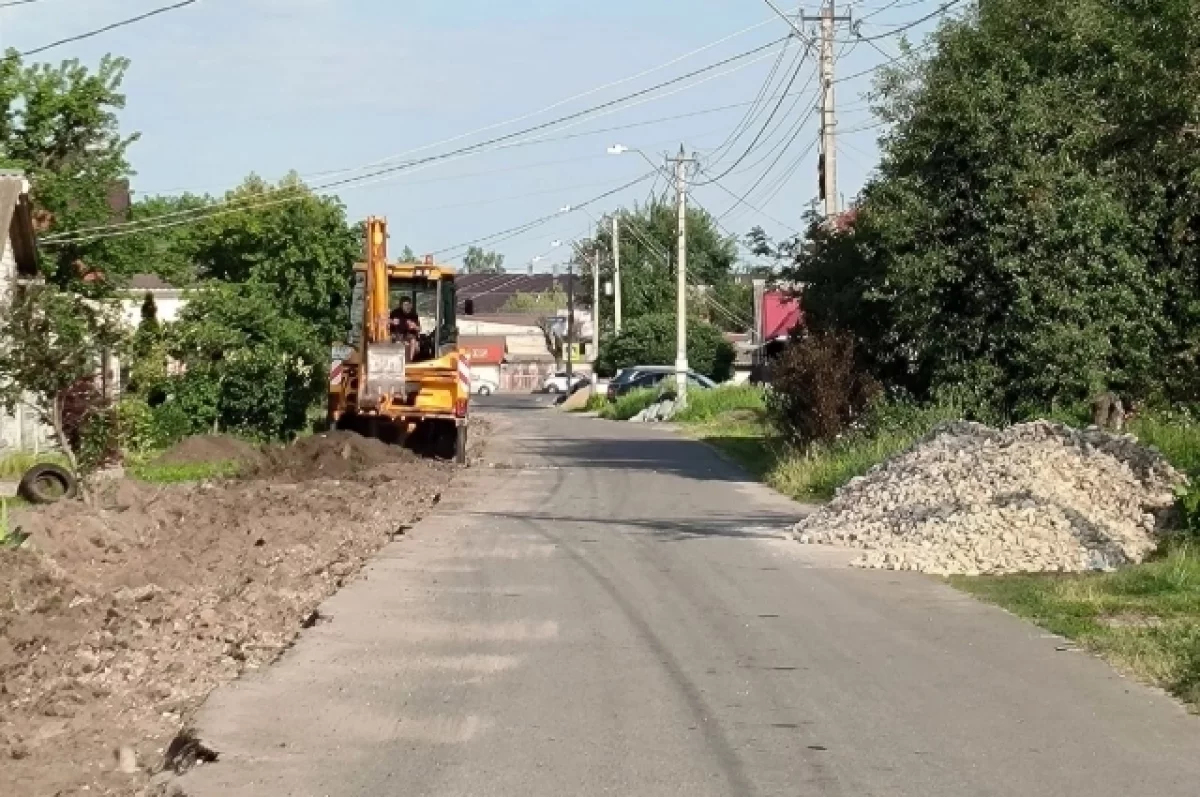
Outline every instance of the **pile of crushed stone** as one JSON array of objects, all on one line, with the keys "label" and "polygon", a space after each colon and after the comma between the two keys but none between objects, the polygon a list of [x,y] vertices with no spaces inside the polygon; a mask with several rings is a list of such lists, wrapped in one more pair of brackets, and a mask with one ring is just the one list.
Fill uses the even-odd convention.
[{"label": "pile of crushed stone", "polygon": [[800,542],[855,547],[867,551],[852,564],[860,567],[966,575],[1104,570],[1142,561],[1158,544],[1171,515],[1175,491],[1188,481],[1155,450],[1141,445],[1132,435],[1114,435],[1097,429],[1079,430],[1040,420],[999,430],[971,422],[957,422],[939,427],[905,451],[844,486],[830,503],[796,525],[794,535]]}]

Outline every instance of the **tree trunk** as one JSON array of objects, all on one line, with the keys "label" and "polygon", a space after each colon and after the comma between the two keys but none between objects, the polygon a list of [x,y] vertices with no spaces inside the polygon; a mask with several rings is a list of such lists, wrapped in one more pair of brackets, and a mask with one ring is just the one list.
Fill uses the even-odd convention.
[{"label": "tree trunk", "polygon": [[85,503],[90,506],[92,502],[91,492],[84,476],[79,469],[77,456],[70,443],[63,427],[62,417],[63,403],[64,398],[60,395],[55,397],[52,404],[49,420],[61,449],[71,471],[76,477],[78,481],[80,496]]}]

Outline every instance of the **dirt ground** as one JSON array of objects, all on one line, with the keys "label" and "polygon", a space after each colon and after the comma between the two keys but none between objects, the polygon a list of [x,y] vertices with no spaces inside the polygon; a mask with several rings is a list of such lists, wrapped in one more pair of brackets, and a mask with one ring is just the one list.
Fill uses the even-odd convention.
[{"label": "dirt ground", "polygon": [[[228,437],[188,440],[166,455],[174,462],[241,459],[251,464],[251,475],[240,480],[160,487],[124,480],[105,486],[92,509],[79,502],[13,512],[9,524],[31,535],[22,548],[0,550],[0,791],[32,797],[73,794],[156,795],[165,787],[167,771],[207,755],[187,738],[187,722],[212,688],[246,670],[268,665],[305,626],[320,621],[315,607],[361,567],[366,559],[435,504],[455,473],[452,465],[419,459],[403,449],[339,432],[306,438],[286,448],[256,450]],[[475,446],[488,435],[475,431]]]}]

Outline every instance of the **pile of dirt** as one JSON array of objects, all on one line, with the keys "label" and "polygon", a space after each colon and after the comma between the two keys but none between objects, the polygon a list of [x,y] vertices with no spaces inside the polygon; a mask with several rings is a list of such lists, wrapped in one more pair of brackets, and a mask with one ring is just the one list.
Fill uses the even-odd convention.
[{"label": "pile of dirt", "polygon": [[262,460],[259,448],[248,442],[228,435],[207,435],[186,438],[169,449],[155,459],[155,464],[176,465],[240,462],[255,464]]},{"label": "pile of dirt", "polygon": [[938,429],[907,450],[842,488],[832,502],[800,522],[794,531],[801,542],[852,546],[868,551],[854,563],[863,567],[965,575],[1103,570],[1141,561],[1159,545],[1161,533],[1169,521],[1175,490],[1188,481],[1157,452],[1141,445],[1131,436],[1110,434],[1098,429],[1078,430],[1040,420],[999,430],[961,421]]},{"label": "pile of dirt", "polygon": [[[381,546],[435,503],[455,472],[453,465],[418,459],[396,447],[340,433],[309,438],[262,456],[261,468],[287,478],[259,478],[163,487],[120,480],[108,486],[93,508],[71,502],[13,512],[9,522],[31,535],[21,549],[0,549],[0,757],[0,781],[11,794],[142,794],[163,764],[164,753],[213,686],[273,660],[305,625],[316,621],[315,608]],[[206,438],[180,445],[169,457],[247,457],[247,449]],[[356,479],[333,480],[347,472]]]},{"label": "pile of dirt", "polygon": [[386,469],[401,472],[421,460],[407,448],[345,431],[334,431],[301,438],[286,446],[264,447],[261,452],[261,461],[248,473],[259,478],[276,478],[300,481],[315,479],[333,479],[340,480],[357,477],[370,472]]}]

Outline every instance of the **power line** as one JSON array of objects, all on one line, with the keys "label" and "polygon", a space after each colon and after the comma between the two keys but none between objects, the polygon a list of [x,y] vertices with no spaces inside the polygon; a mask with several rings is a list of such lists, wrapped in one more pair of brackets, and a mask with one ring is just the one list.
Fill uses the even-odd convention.
[{"label": "power line", "polygon": [[11,0],[8,2],[0,2],[0,8],[4,8],[31,4],[42,1],[40,0]]},{"label": "power line", "polygon": [[[719,175],[710,179],[710,181],[716,181],[726,176],[742,163],[749,154],[753,151],[784,102],[781,98],[775,105],[763,126],[739,158]],[[793,73],[786,88],[785,93],[790,91],[800,73],[803,63],[803,59]],[[809,44],[806,48],[804,55],[807,56],[811,51],[813,45]],[[696,186],[702,186],[707,183],[695,183]]]},{"label": "power line", "polygon": [[[153,9],[144,13],[112,23],[96,29],[57,40],[35,48],[17,53],[21,58],[33,55],[67,44],[98,36],[116,29],[134,24],[168,12],[177,10],[195,4],[198,0],[182,0],[173,4]],[[26,3],[9,3],[13,6]]]},{"label": "power line", "polygon": [[[790,39],[781,50],[777,59],[755,98],[751,103],[751,107],[743,117],[735,126],[726,140],[712,151],[709,155],[710,160],[715,164],[723,158],[726,151],[731,148],[752,125],[759,112],[759,107],[768,91],[773,87],[775,78],[784,60],[790,43]],[[794,60],[793,69],[797,65]],[[796,57],[802,58],[802,53]]]},{"label": "power line", "polygon": [[666,68],[774,22],[773,18],[769,18],[658,65],[631,76],[617,80],[558,101],[535,111],[530,112],[437,142],[384,158],[367,166],[374,166],[400,159],[416,153],[448,144],[502,127],[521,122],[608,89],[628,83]]},{"label": "power line", "polygon": [[[625,216],[625,220],[634,223],[626,224],[628,230],[653,254],[662,260],[663,266],[669,270],[671,266],[671,259],[668,251],[657,242],[643,234],[639,229],[642,220],[631,216]],[[690,286],[712,306],[721,312],[736,324],[751,327],[751,323],[706,294],[704,287],[689,274],[685,273],[685,278]]]},{"label": "power line", "polygon": [[[943,14],[956,5],[960,4],[964,0],[948,0],[933,11],[917,19],[880,33],[865,37],[859,36],[860,41],[868,42],[890,37],[902,33]],[[843,43],[854,40],[842,40]]]},{"label": "power line", "polygon": [[502,240],[507,240],[570,213],[585,209],[589,206],[651,178],[656,172],[648,172],[635,179],[578,204],[568,205],[565,209],[552,214],[548,214],[530,222],[495,233],[435,250],[430,253],[436,255],[475,245],[484,242],[498,242]]},{"label": "power line", "polygon": [[[628,95],[521,130],[499,136],[451,151],[379,169],[369,174],[339,179],[311,187],[301,186],[279,189],[279,193],[296,193],[295,200],[313,193],[335,187],[357,183],[368,179],[409,169],[413,167],[475,153],[485,148],[571,121],[649,94],[768,50],[786,41],[787,37],[778,39]],[[207,207],[169,213],[137,221],[83,228],[45,237],[43,242],[62,244],[93,240],[99,237],[110,237],[118,230],[124,230],[123,234],[134,234],[143,230],[142,224],[170,218],[191,217],[208,218],[206,211],[237,204],[239,210],[266,205],[252,202],[253,198],[233,198]],[[94,232],[98,235],[86,235]]]}]

